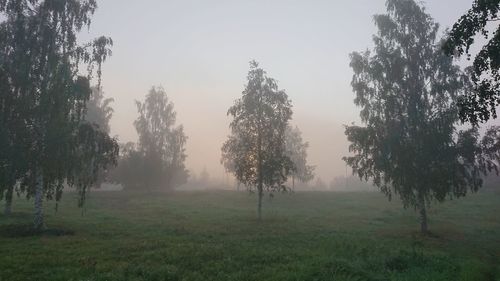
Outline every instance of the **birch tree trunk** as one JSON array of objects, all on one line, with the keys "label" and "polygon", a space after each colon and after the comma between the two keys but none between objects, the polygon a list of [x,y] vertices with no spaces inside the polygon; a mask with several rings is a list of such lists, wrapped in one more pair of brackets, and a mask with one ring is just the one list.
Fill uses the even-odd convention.
[{"label": "birch tree trunk", "polygon": [[34,229],[39,231],[44,229],[45,225],[44,226],[43,207],[43,174],[39,173],[41,174],[37,174],[36,178],[35,189],[34,206],[35,210],[34,215]]},{"label": "birch tree trunk", "polygon": [[14,187],[10,187],[7,191],[5,201],[4,215],[6,216],[10,216],[12,213],[12,209],[13,191]]},{"label": "birch tree trunk", "polygon": [[262,148],[262,139],[260,127],[259,125],[258,134],[258,156],[258,187],[257,185],[258,193],[258,216],[259,222],[262,218],[261,214],[262,210],[263,186],[263,173],[262,169],[263,169]]},{"label": "birch tree trunk", "polygon": [[425,202],[425,200],[421,199],[420,206],[420,214],[421,232],[423,234],[427,234],[428,232],[428,231],[427,212]]}]

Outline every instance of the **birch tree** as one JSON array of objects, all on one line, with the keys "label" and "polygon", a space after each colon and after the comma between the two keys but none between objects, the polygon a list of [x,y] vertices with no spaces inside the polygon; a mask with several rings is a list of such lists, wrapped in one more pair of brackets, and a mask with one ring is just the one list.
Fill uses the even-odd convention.
[{"label": "birch tree", "polygon": [[314,171],[315,167],[307,164],[307,150],[309,146],[309,142],[304,142],[302,138],[302,133],[298,127],[294,127],[288,126],[285,134],[286,134],[285,142],[287,154],[291,160],[294,166],[291,173],[292,181],[292,190],[296,189],[295,188],[295,180],[298,179],[301,183],[306,183],[310,181],[314,178]]},{"label": "birch tree", "polygon": [[[143,102],[137,100],[136,103],[139,115],[134,124],[139,136],[139,141],[131,151],[130,149],[118,168],[122,176],[117,179],[128,188],[136,188],[149,190],[158,189],[172,189],[177,186],[186,182],[188,177],[188,172],[185,167],[185,160],[187,156],[185,152],[185,147],[187,139],[182,125],[176,125],[176,118],[177,114],[174,109],[174,105],[169,99],[164,89],[160,87],[152,87]],[[129,175],[136,175],[135,179],[131,179]]]},{"label": "birch tree", "polygon": [[0,0],[0,79],[7,84],[1,85],[0,108],[2,112],[2,142],[6,142],[10,151],[19,151],[17,162],[7,155],[6,164],[2,162],[2,175],[14,175],[15,179],[3,177],[1,188],[10,190],[13,182],[20,182],[19,191],[29,197],[33,197],[35,205],[34,228],[40,230],[44,228],[43,209],[43,198],[60,200],[65,183],[76,186],[81,196],[79,203],[83,204],[88,188],[96,178],[96,170],[114,164],[118,150],[116,141],[83,120],[86,105],[91,93],[90,82],[96,72],[99,86],[101,80],[102,64],[110,54],[109,46],[113,44],[110,38],[100,37],[87,44],[81,45],[77,44],[77,35],[82,28],[90,26],[91,18],[97,7],[96,0],[69,0],[65,1],[33,0]]},{"label": "birch tree", "polygon": [[276,81],[268,76],[264,70],[260,68],[257,62],[251,61],[248,76],[248,82],[240,98],[236,100],[233,106],[229,109],[228,113],[233,119],[230,125],[231,134],[222,147],[222,162],[231,163],[234,167],[233,173],[236,179],[252,191],[256,191],[258,195],[258,219],[262,218],[262,199],[265,190],[272,191],[287,191],[285,184],[293,168],[293,164],[286,152],[285,141],[285,132],[292,115],[292,105],[285,91],[279,89]]},{"label": "birch tree", "polygon": [[421,233],[428,233],[427,209],[432,202],[441,202],[449,198],[466,196],[469,191],[474,192],[481,188],[483,175],[497,170],[498,156],[498,127],[490,128],[481,141],[478,128],[461,129],[457,105],[458,96],[471,88],[468,78],[441,49],[441,43],[437,38],[438,26],[424,8],[412,0],[387,0],[387,13],[374,16],[378,32],[373,38],[375,46],[372,52],[352,53],[350,65],[354,72],[352,87],[356,96],[354,103],[361,108],[360,117],[365,126],[347,125],[346,132],[352,155],[343,159],[361,179],[371,179],[389,199],[398,195],[405,207],[413,207],[420,212]]}]

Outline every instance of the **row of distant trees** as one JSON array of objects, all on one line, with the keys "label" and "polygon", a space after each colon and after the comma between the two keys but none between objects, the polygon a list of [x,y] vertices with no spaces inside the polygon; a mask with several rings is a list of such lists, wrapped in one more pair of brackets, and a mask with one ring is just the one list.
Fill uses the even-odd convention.
[{"label": "row of distant trees", "polygon": [[[107,181],[121,184],[125,190],[146,190],[150,191],[157,190],[170,190],[187,182],[189,175],[184,163],[186,158],[185,147],[187,139],[182,125],[176,126],[176,114],[173,103],[169,100],[163,88],[159,87],[153,87],[148,94],[144,102],[136,102],[139,115],[134,124],[139,137],[138,143],[129,142],[121,145],[119,158],[117,167],[111,170],[106,178]],[[305,184],[314,178],[314,167],[307,164],[307,151],[309,144],[303,141],[301,132],[298,127],[288,125],[285,129],[283,141],[285,157],[289,159],[291,167],[289,177],[291,178],[290,189],[294,189],[296,180]],[[111,99],[104,99],[96,92],[95,98],[102,100],[100,107],[90,111],[97,113],[94,122],[103,122],[103,128],[109,128],[109,117],[112,110],[109,106]],[[224,158],[222,162],[228,170],[233,171],[236,162]],[[208,184],[209,173],[204,169],[201,174],[200,180]],[[91,101],[90,108],[99,103]]]},{"label": "row of distant trees", "polygon": [[[477,191],[483,184],[483,178],[493,172],[498,173],[500,142],[499,127],[491,127],[481,134],[478,123],[495,117],[500,95],[500,28],[489,38],[488,23],[499,21],[500,1],[474,1],[472,9],[458,21],[446,37],[438,38],[439,27],[421,5],[412,0],[387,0],[387,13],[373,17],[379,32],[373,37],[375,46],[372,51],[352,53],[350,65],[354,72],[352,83],[363,126],[353,125],[345,126],[351,154],[343,159],[361,179],[370,180],[388,197],[399,196],[405,207],[413,207],[420,212],[422,232],[427,233],[427,210],[431,203]],[[184,166],[186,137],[181,126],[176,126],[175,112],[163,89],[153,87],[143,102],[137,102],[139,117],[134,123],[139,136],[138,143],[123,144],[120,154],[117,140],[109,136],[110,100],[103,98],[101,88],[102,64],[111,53],[112,39],[102,36],[87,44],[78,45],[77,34],[82,28],[90,26],[91,18],[97,7],[95,0],[44,1],[40,0],[0,0],[0,190],[0,196],[5,199],[8,213],[15,193],[35,200],[34,228],[40,229],[44,227],[42,207],[44,199],[60,200],[64,186],[73,186],[78,190],[80,207],[90,187],[106,180],[120,181],[127,189],[148,189],[171,188],[186,181],[188,174]],[[231,133],[222,147],[222,164],[241,184],[258,194],[258,213],[260,219],[263,193],[291,190],[287,183],[291,179],[293,188],[296,179],[305,182],[312,180],[314,167],[307,164],[307,143],[303,141],[299,130],[291,127],[292,105],[288,96],[254,60],[250,65],[246,86],[241,96],[228,111]],[[472,66],[463,70],[453,62],[453,56],[470,55],[469,50],[477,33],[484,34],[489,41],[477,55]],[[469,121],[471,126],[466,128],[460,123]],[[97,79],[94,90],[90,85]]]}]

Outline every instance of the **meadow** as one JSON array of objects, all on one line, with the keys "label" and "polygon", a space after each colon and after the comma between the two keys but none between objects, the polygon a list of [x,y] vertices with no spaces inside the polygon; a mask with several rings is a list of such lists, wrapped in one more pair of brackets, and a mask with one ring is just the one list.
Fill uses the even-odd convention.
[{"label": "meadow", "polygon": [[43,281],[180,280],[475,280],[500,280],[500,191],[485,190],[466,198],[435,205],[429,211],[431,236],[424,237],[418,234],[419,226],[416,213],[413,209],[404,210],[398,201],[389,202],[383,195],[375,192],[299,192],[264,198],[263,221],[256,220],[256,195],[245,192],[219,191],[198,191],[142,194],[111,191],[92,192],[84,210],[77,208],[75,195],[67,192],[55,213],[55,203],[46,202],[45,209],[48,231],[42,235],[34,235],[24,230],[32,221],[32,202],[18,198],[14,203],[13,217],[0,216],[0,281]]}]

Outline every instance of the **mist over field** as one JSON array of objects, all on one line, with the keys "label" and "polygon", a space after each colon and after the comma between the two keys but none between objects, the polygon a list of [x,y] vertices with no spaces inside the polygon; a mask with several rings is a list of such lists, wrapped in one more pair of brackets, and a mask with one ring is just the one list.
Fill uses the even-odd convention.
[{"label": "mist over field", "polygon": [[287,0],[143,0],[0,0],[0,281],[32,281],[301,280],[500,280],[500,123],[497,112],[500,101],[500,0],[399,0],[309,1]]}]

